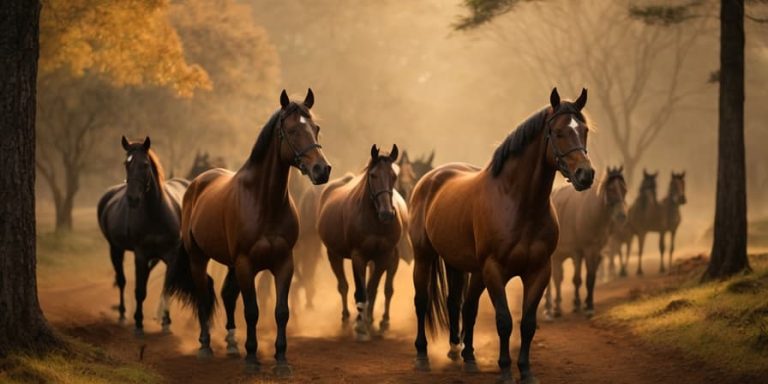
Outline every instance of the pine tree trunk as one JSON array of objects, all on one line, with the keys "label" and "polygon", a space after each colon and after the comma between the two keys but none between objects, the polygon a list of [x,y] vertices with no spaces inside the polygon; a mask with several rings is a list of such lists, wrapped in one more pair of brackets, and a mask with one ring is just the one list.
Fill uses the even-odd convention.
[{"label": "pine tree trunk", "polygon": [[0,139],[0,163],[3,169],[0,173],[0,247],[0,357],[15,349],[38,351],[46,350],[57,343],[41,312],[36,291],[35,206],[34,182],[35,178],[35,118],[37,63],[39,48],[39,22],[40,2],[27,0],[11,0],[4,2],[0,11]]},{"label": "pine tree trunk", "polygon": [[750,269],[746,251],[747,241],[746,190],[744,132],[744,52],[745,41],[744,28],[744,0],[721,0],[721,50],[720,54],[721,70],[719,101],[719,142],[714,239],[710,262],[703,279],[720,279]]}]

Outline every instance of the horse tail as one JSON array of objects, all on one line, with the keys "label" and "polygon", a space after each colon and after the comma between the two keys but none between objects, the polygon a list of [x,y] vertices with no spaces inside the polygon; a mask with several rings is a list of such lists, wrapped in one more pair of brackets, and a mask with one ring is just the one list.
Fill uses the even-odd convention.
[{"label": "horse tail", "polygon": [[[204,313],[209,323],[214,314],[217,301],[213,286],[213,281],[210,275],[205,274],[206,289],[208,292],[207,299],[199,296],[198,291],[191,268],[191,261],[189,253],[182,242],[179,247],[176,257],[168,261],[164,287],[164,293],[179,299],[183,306],[193,307],[195,316],[199,317],[201,313]],[[194,248],[196,245],[194,238],[191,238],[191,244]]]},{"label": "horse tail", "polygon": [[439,255],[434,255],[429,274],[430,278],[428,292],[428,304],[429,308],[426,312],[426,327],[428,332],[433,336],[436,334],[438,329],[443,330],[448,328],[447,291],[447,285],[445,268],[443,260]]}]

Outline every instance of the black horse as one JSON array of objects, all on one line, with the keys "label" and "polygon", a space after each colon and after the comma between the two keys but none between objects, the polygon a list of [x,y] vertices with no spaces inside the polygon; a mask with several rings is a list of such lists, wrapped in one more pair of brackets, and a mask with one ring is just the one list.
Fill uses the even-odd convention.
[{"label": "black horse", "polygon": [[[136,307],[134,318],[136,323],[135,331],[138,337],[143,334],[143,316],[142,305],[146,295],[146,289],[149,273],[159,260],[168,262],[178,249],[180,242],[180,218],[182,197],[189,184],[185,179],[173,179],[165,181],[162,167],[155,153],[151,150],[149,136],[142,142],[129,143],[124,136],[121,143],[126,152],[125,166],[126,172],[126,182],[113,186],[103,195],[98,204],[98,221],[102,232],[110,245],[111,258],[116,274],[116,284],[120,290],[120,303],[118,307],[121,321],[125,319],[124,290],[126,281],[123,269],[124,251],[133,251],[135,256],[136,289],[135,287]],[[163,306],[163,331],[168,331],[171,322],[167,306]],[[167,299],[164,295],[162,303],[167,303]]]}]

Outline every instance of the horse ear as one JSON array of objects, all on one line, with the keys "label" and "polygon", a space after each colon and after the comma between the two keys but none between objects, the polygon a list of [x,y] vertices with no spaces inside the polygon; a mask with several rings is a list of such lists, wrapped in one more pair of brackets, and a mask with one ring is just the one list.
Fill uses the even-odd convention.
[{"label": "horse ear", "polygon": [[122,141],[121,139],[122,147],[127,151],[128,151],[130,147],[130,145],[128,141],[125,136],[122,136]]},{"label": "horse ear", "polygon": [[643,168],[643,173],[644,177],[646,177],[650,176],[645,168]]},{"label": "horse ear", "polygon": [[308,88],[308,90],[307,94],[303,103],[307,108],[307,109],[311,109],[314,103],[314,96],[313,92],[311,88]]},{"label": "horse ear", "polygon": [[399,152],[399,150],[396,144],[393,144],[392,150],[391,151],[389,155],[390,161],[394,162],[395,161],[397,160]]},{"label": "horse ear", "polygon": [[575,105],[580,112],[585,106],[587,101],[587,89],[583,88],[581,93],[577,100],[575,101]]},{"label": "horse ear", "polygon": [[283,89],[281,93],[280,98],[281,107],[284,111],[287,108],[290,103],[290,101],[285,89]]},{"label": "horse ear", "polygon": [[402,155],[400,158],[400,163],[409,162],[410,162],[409,157],[407,151],[408,150],[404,150]]},{"label": "horse ear", "polygon": [[622,173],[624,169],[623,166],[624,165],[620,165],[617,170],[620,173]]},{"label": "horse ear", "polygon": [[144,150],[144,151],[148,151],[150,149],[151,143],[149,136],[146,136],[144,141],[142,145]]},{"label": "horse ear", "polygon": [[373,144],[371,148],[371,155],[372,159],[376,160],[377,159],[379,154],[379,150],[376,145],[377,144]]},{"label": "horse ear", "polygon": [[429,164],[431,166],[435,156],[435,150],[433,149],[430,154],[429,159],[428,157],[427,164]]},{"label": "horse ear", "polygon": [[686,172],[685,170],[680,173],[680,177],[683,178],[685,177]]},{"label": "horse ear", "polygon": [[552,90],[550,97],[550,103],[553,110],[557,108],[560,104],[560,97],[556,87]]}]

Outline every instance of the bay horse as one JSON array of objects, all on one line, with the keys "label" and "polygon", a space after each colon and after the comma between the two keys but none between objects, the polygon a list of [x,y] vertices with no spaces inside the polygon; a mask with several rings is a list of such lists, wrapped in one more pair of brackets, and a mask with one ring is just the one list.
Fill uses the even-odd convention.
[{"label": "bay horse", "polygon": [[286,358],[286,327],[289,317],[288,298],[293,272],[292,250],[298,235],[298,223],[296,210],[287,190],[288,179],[291,167],[297,168],[315,184],[327,183],[331,169],[317,141],[319,127],[313,120],[310,110],[314,103],[314,96],[310,88],[302,103],[291,102],[284,89],[280,96],[280,108],[272,115],[262,129],[247,160],[237,172],[215,169],[205,172],[192,181],[184,197],[181,232],[182,242],[177,259],[169,268],[165,290],[195,308],[200,327],[198,358],[211,357],[209,322],[213,314],[215,299],[212,280],[205,270],[210,258],[230,267],[222,293],[227,314],[228,352],[233,346],[236,350],[234,315],[234,308],[238,292],[242,293],[247,331],[245,363],[248,370],[258,370],[256,327],[259,313],[253,277],[260,271],[268,270],[274,275],[276,295],[275,317],[277,325],[274,372],[279,375],[289,375],[292,370]]},{"label": "bay horse", "polygon": [[686,204],[687,200],[685,192],[685,171],[679,173],[671,172],[671,176],[667,194],[660,202],[659,226],[657,228],[659,234],[660,268],[660,272],[665,272],[664,264],[665,242],[665,236],[668,231],[670,234],[670,243],[668,263],[670,272],[672,268],[673,255],[675,247],[675,238],[677,230],[682,220],[680,206]]},{"label": "bay horse", "polygon": [[552,256],[552,280],[555,290],[554,312],[552,308],[551,292],[552,284],[546,289],[545,315],[548,320],[561,316],[561,285],[563,278],[563,262],[569,258],[573,259],[574,269],[573,281],[574,287],[574,312],[581,312],[581,302],[579,292],[582,280],[581,276],[582,262],[586,262],[586,281],[587,295],[585,301],[587,316],[592,316],[594,312],[593,296],[596,276],[602,257],[601,251],[606,246],[612,225],[623,225],[627,217],[627,207],[625,201],[627,189],[623,174],[623,167],[613,168],[609,167],[597,187],[585,192],[578,192],[571,188],[563,187],[556,189],[552,194],[552,202],[555,208],[560,226],[560,234],[557,247]]},{"label": "bay horse", "polygon": [[[473,343],[473,333],[480,294],[487,288],[496,313],[496,324],[500,342],[499,364],[502,382],[513,383],[509,343],[512,327],[512,320],[505,291],[506,284],[513,276],[521,276],[524,287],[521,344],[518,365],[524,384],[537,382],[530,368],[529,351],[536,328],[537,307],[550,278],[550,256],[556,247],[558,236],[558,223],[549,198],[556,172],[560,172],[580,191],[591,187],[595,174],[586,150],[588,125],[582,112],[587,100],[587,92],[584,88],[575,102],[561,101],[556,88],[550,94],[550,105],[537,112],[514,129],[496,150],[489,165],[482,169],[463,163],[451,163],[437,167],[422,178],[416,186],[410,201],[411,222],[410,232],[415,254],[414,285],[418,332],[415,343],[417,353],[416,370],[429,370],[426,330],[449,327],[451,349],[448,357],[458,359],[462,339],[459,330],[459,315],[462,310],[464,348],[461,352],[465,370],[476,371]],[[470,276],[466,292],[467,272]]]},{"label": "bay horse", "polygon": [[[164,172],[158,157],[150,147],[151,143],[149,136],[142,142],[129,142],[123,135],[122,146],[126,153],[124,164],[126,173],[126,182],[111,187],[100,199],[97,206],[97,218],[102,233],[109,243],[111,260],[116,274],[116,284],[120,291],[119,314],[121,321],[125,319],[124,289],[126,282],[123,267],[124,254],[126,250],[134,253],[136,283],[135,288],[136,310],[134,315],[136,336],[143,336],[143,302],[146,297],[146,291],[149,274],[160,259],[168,263],[173,257],[180,244],[179,230],[181,222],[182,197],[189,184],[186,180],[178,179],[165,180]],[[169,332],[171,320],[167,306],[167,297],[163,296],[162,325],[164,332]]]},{"label": "bay horse", "polygon": [[[631,250],[632,242],[634,237],[638,237],[638,261],[637,276],[643,275],[642,262],[642,256],[644,248],[645,236],[655,228],[659,219],[659,205],[657,199],[657,181],[658,172],[654,173],[650,173],[643,169],[643,179],[638,190],[638,194],[628,210],[628,215],[627,222],[622,226],[617,226],[614,235],[618,244],[619,257],[620,261],[620,276],[626,276]],[[621,245],[626,245],[626,251],[622,256]]]},{"label": "bay horse", "polygon": [[413,189],[420,178],[433,169],[432,162],[434,158],[434,151],[425,159],[423,156],[415,161],[411,161],[407,151],[403,151],[403,154],[398,162],[399,170],[398,176],[395,188],[403,197],[407,201],[409,199]]},{"label": "bay horse", "polygon": [[[358,339],[363,340],[370,338],[369,322],[372,322],[372,313],[381,276],[386,272],[385,291],[385,310],[379,327],[384,330],[388,328],[391,299],[394,291],[393,282],[399,261],[398,246],[408,219],[404,200],[394,188],[396,177],[394,166],[399,150],[395,144],[389,154],[381,155],[377,145],[372,145],[370,159],[363,172],[355,176],[349,175],[331,182],[322,193],[319,211],[318,231],[327,251],[332,270],[338,282],[337,287],[342,300],[342,321],[349,319],[347,300],[348,286],[343,267],[343,259],[351,259],[355,286],[354,296],[358,313],[355,330]],[[373,262],[373,270],[366,286],[366,272],[369,262]]]}]

